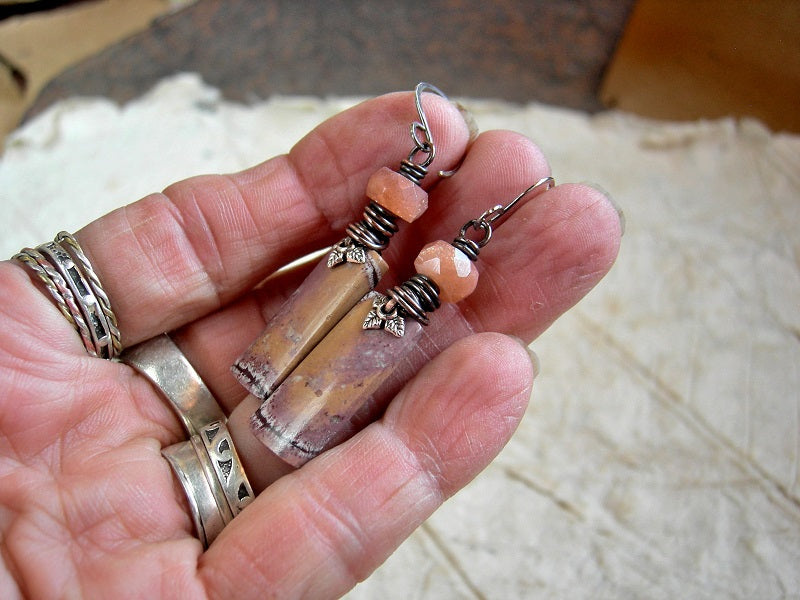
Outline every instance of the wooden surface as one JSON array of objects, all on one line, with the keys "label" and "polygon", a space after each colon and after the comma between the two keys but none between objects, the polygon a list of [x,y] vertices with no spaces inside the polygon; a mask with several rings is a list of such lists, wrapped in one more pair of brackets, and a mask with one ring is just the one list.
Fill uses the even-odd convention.
[{"label": "wooden surface", "polygon": [[800,131],[800,3],[795,0],[761,0],[754,2],[739,0],[640,0],[637,4],[604,82],[601,96],[607,105],[646,116],[671,120],[689,120],[730,116],[748,116],[760,119],[774,130]]},{"label": "wooden surface", "polygon": [[230,99],[248,101],[276,94],[345,95],[369,95],[410,88],[420,80],[431,81],[453,96],[485,97],[520,102],[535,100],[592,111],[602,108],[597,95],[603,72],[622,31],[633,0],[500,0],[489,3],[476,0],[457,0],[416,3],[354,1],[346,2],[297,2],[290,0],[203,0],[156,21],[153,26],[68,70],[48,84],[29,113],[34,115],[57,100],[74,95],[101,95],[123,102],[143,94],[165,76],[182,71],[195,71]]},{"label": "wooden surface", "polygon": [[[47,83],[70,67],[137,32],[147,28],[154,17],[170,10],[170,0],[140,0],[135,3],[124,0],[103,0],[99,2],[73,2],[56,9],[53,2],[26,2],[0,8],[0,17],[28,14],[0,20],[0,144],[7,133],[13,130]],[[35,10],[44,5],[52,10]]]}]

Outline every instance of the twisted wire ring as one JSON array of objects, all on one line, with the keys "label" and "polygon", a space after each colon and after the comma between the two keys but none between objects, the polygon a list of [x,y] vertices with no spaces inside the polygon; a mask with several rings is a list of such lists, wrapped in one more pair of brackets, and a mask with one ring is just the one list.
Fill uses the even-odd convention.
[{"label": "twisted wire ring", "polygon": [[43,283],[55,302],[57,307],[70,324],[77,328],[73,317],[66,303],[56,287],[53,281],[34,258],[25,253],[21,252],[11,257],[15,260],[22,263],[31,269]]},{"label": "twisted wire ring", "polygon": [[86,350],[90,356],[97,357],[97,353],[86,322],[81,313],[81,311],[76,302],[73,294],[60,274],[50,265],[42,254],[36,250],[31,248],[24,248],[20,253],[30,256],[46,273],[55,285],[67,306],[72,317],[72,323],[79,334]]},{"label": "twisted wire ring", "polygon": [[111,339],[113,351],[110,352],[109,358],[115,358],[122,350],[121,335],[116,316],[111,308],[110,301],[100,282],[99,278],[75,237],[67,231],[60,231],[54,240],[58,243],[63,243],[67,245],[71,255],[81,266],[91,289],[97,299],[101,310],[106,319]]}]

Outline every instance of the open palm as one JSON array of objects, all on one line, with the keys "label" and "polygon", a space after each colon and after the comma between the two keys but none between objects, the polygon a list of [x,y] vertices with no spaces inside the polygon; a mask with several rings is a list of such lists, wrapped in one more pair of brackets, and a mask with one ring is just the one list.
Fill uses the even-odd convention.
[{"label": "open palm", "polygon": [[[408,124],[416,116],[410,94],[392,94],[363,103],[321,124],[290,152],[239,174],[188,179],[97,220],[76,234],[110,296],[127,347],[168,330],[231,417],[230,426],[259,497],[225,529],[205,553],[195,537],[183,494],[160,450],[186,437],[177,419],[151,384],[125,364],[89,357],[71,326],[18,262],[0,262],[0,533],[2,544],[1,597],[336,597],[367,576],[444,500],[472,479],[506,443],[524,413],[535,373],[522,342],[530,342],[599,281],[615,259],[621,233],[618,215],[602,193],[582,185],[559,185],[526,204],[502,225],[479,259],[481,278],[476,292],[456,307],[447,305],[434,314],[419,353],[428,362],[394,398],[383,419],[294,472],[247,435],[246,422],[254,407],[239,404],[247,396],[228,369],[308,271],[303,267],[274,274],[282,265],[340,239],[346,225],[361,215],[367,178],[382,165],[393,166],[408,153]],[[418,222],[403,228],[384,256],[392,268],[378,289],[407,277],[418,249],[429,240],[454,238],[462,224],[495,204],[505,202],[549,172],[545,159],[531,141],[511,132],[485,132],[468,148],[468,128],[452,105],[436,97],[430,101],[429,120],[440,150],[430,171],[452,168],[467,153],[457,174],[449,179],[426,178],[431,208]]]}]

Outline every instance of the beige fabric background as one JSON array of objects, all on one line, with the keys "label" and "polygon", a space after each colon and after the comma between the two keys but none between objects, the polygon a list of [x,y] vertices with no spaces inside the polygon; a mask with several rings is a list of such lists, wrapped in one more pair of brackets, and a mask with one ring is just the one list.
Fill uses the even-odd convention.
[{"label": "beige fabric background", "polygon": [[[537,105],[521,107],[490,102],[470,101],[481,129],[510,128],[526,133],[547,151],[557,181],[592,181],[609,191],[626,213],[626,231],[619,260],[609,276],[587,298],[533,344],[543,364],[529,412],[509,446],[486,471],[424,524],[383,567],[351,593],[350,598],[712,598],[800,598],[800,273],[800,136],[775,135],[756,122],[656,123],[614,112],[593,116]],[[238,170],[284,150],[314,125],[353,102],[347,99],[278,98],[248,107],[225,102],[195,76],[181,74],[123,108],[97,98],[64,101],[13,134],[0,161],[0,215],[4,224],[0,255],[9,256],[23,246],[38,243],[190,174]]]}]

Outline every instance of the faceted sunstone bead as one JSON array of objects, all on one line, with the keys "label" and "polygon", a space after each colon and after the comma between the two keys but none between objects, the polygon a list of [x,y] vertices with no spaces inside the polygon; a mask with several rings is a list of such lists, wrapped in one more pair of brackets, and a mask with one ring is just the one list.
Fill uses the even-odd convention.
[{"label": "faceted sunstone bead", "polygon": [[459,302],[473,292],[477,284],[478,278],[478,271],[473,262],[460,250],[445,241],[436,241],[424,247],[416,259],[414,265],[417,272],[428,277],[434,281],[440,289],[440,299],[445,302]]},{"label": "faceted sunstone bead", "polygon": [[428,195],[422,188],[404,176],[386,167],[382,167],[371,176],[368,182],[366,192],[367,197],[384,207],[405,221],[411,223],[424,213],[428,205]]}]

